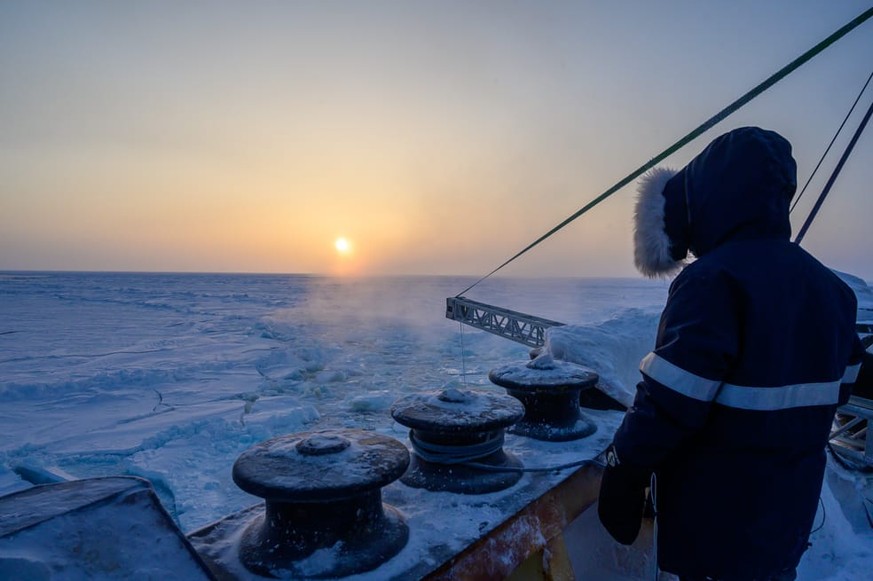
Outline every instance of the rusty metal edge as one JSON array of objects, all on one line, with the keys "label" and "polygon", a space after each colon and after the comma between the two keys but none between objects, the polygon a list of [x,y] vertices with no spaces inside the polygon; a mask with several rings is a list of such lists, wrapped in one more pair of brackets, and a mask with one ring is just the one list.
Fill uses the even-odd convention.
[{"label": "rusty metal edge", "polygon": [[423,579],[427,581],[472,581],[484,579],[504,578],[510,574],[531,555],[543,550],[553,538],[561,534],[565,527],[595,502],[598,496],[603,469],[595,465],[586,465],[576,471],[559,484],[531,502],[492,531],[453,557]]}]

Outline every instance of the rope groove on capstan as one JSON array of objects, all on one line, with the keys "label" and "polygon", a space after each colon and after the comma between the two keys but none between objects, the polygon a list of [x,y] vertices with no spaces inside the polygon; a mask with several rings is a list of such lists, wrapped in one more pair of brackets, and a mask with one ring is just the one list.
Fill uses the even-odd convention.
[{"label": "rope groove on capstan", "polygon": [[548,238],[619,190],[729,116],[826,49],[873,16],[873,7],[871,7],[808,50],[749,91],[734,101],[669,147],[635,170],[571,215],[484,276],[456,295],[458,298]]},{"label": "rope groove on capstan", "polygon": [[553,472],[590,464],[599,466],[603,466],[603,462],[598,458],[588,458],[552,466],[534,467],[504,466],[485,464],[477,461],[499,451],[502,447],[505,439],[503,432],[480,443],[461,446],[457,445],[445,446],[424,441],[414,436],[414,431],[410,430],[409,437],[414,453],[430,463],[449,465],[462,465],[490,472],[507,472],[520,473]]},{"label": "rope groove on capstan", "polygon": [[467,464],[487,457],[501,450],[504,444],[505,438],[503,430],[492,433],[486,439],[481,442],[462,445],[457,444],[443,445],[418,438],[415,434],[415,430],[410,430],[408,436],[414,452],[425,461],[437,464],[451,465],[456,464]]}]

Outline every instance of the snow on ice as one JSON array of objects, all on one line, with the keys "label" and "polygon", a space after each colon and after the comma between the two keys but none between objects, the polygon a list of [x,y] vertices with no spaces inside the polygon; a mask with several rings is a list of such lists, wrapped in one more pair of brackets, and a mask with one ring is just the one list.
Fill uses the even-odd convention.
[{"label": "snow on ice", "polygon": [[[252,445],[283,434],[329,429],[371,429],[407,443],[406,430],[390,418],[391,403],[405,395],[447,388],[505,393],[487,380],[489,369],[529,359],[527,348],[443,319],[444,300],[469,284],[465,278],[421,277],[353,281],[301,276],[112,274],[76,273],[0,273],[2,312],[0,319],[0,495],[30,489],[32,483],[124,474],[149,479],[166,511],[185,534],[259,502],[233,484],[230,471],[235,459]],[[553,357],[583,364],[598,372],[604,391],[629,404],[638,378],[638,362],[652,345],[668,284],[643,280],[550,280],[488,279],[468,297],[569,324],[549,331],[547,350]],[[869,476],[830,463],[811,547],[800,564],[799,579],[845,581],[865,578],[873,568],[873,532],[866,516],[873,497]],[[401,504],[410,529],[409,543],[398,555],[372,573],[353,577],[357,580],[388,578],[422,560],[434,559],[434,543],[452,551],[499,519],[508,497],[537,478],[527,474],[512,490],[473,496],[427,492],[392,483],[383,492],[385,502]],[[649,579],[651,538],[644,534],[632,551],[610,542],[589,509],[567,532],[581,550],[571,552],[576,567],[602,579]],[[604,449],[620,419],[620,412],[596,412],[597,432],[585,441],[555,445],[507,435],[505,447],[530,466],[571,462]],[[9,554],[0,542],[0,578],[15,565],[36,572],[58,546],[45,538],[34,539],[29,552]],[[873,291],[859,278],[843,275],[859,296],[861,316],[873,321]],[[111,533],[122,535],[143,525],[136,511],[126,511]],[[234,538],[225,538],[212,549],[225,555],[232,551]],[[83,563],[68,562],[69,571],[83,570]],[[180,571],[191,563],[163,563]],[[329,550],[310,559],[332,559]],[[437,516],[429,507],[436,502],[443,508]]]}]

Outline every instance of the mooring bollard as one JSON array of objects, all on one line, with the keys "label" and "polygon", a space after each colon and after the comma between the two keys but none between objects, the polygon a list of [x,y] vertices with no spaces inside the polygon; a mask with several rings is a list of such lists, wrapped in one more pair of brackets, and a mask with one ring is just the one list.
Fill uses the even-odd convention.
[{"label": "mooring bollard", "polygon": [[579,404],[580,392],[594,386],[599,378],[595,372],[581,365],[555,360],[548,354],[544,354],[526,363],[503,366],[489,371],[489,381],[506,389],[507,393],[522,402],[525,410],[524,417],[507,430],[511,433],[547,441],[567,441],[583,438],[596,431],[596,425],[581,412]]},{"label": "mooring bollard", "polygon": [[412,487],[468,494],[479,494],[505,489],[516,483],[521,476],[521,462],[513,455],[503,450],[504,429],[524,416],[524,408],[517,399],[502,394],[448,389],[406,396],[396,401],[391,409],[392,418],[410,429],[409,437],[414,451],[409,469],[401,478],[402,482]]},{"label": "mooring bollard", "polygon": [[233,466],[233,479],[242,490],[265,499],[265,510],[247,526],[240,542],[240,559],[247,569],[259,575],[304,578],[341,577],[372,570],[398,553],[406,544],[409,532],[403,516],[393,507],[382,503],[381,488],[399,478],[409,466],[409,452],[402,443],[390,437],[358,430],[340,430],[294,434],[278,437],[253,446],[239,457]]}]

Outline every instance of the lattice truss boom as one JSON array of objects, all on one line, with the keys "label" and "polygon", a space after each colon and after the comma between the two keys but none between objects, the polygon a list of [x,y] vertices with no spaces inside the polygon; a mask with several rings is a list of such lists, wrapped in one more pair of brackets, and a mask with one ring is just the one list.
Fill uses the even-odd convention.
[{"label": "lattice truss boom", "polygon": [[873,438],[869,437],[869,425],[873,417],[873,400],[852,396],[847,404],[839,408],[835,429],[830,436],[830,441],[835,452],[844,458],[848,459],[855,463],[873,467]]},{"label": "lattice truss boom", "polygon": [[550,327],[564,325],[559,322],[471,300],[464,297],[448,297],[446,301],[446,318],[456,320],[462,323],[531,347],[538,347],[543,345],[545,340],[545,330]]}]

